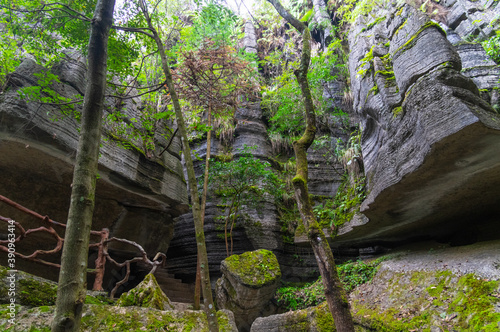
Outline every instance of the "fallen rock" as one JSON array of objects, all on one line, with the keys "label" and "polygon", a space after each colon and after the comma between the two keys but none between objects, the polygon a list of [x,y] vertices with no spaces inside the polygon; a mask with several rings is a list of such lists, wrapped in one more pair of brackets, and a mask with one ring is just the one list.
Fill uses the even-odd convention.
[{"label": "fallen rock", "polygon": [[281,274],[279,265],[275,255],[270,251],[262,249],[256,251],[244,253],[240,255],[234,255],[227,258],[221,264],[222,277],[217,281],[216,288],[217,305],[221,308],[230,310],[234,313],[236,324],[240,331],[249,331],[252,323],[257,317],[269,314],[271,307],[270,299],[272,299],[281,279]]}]

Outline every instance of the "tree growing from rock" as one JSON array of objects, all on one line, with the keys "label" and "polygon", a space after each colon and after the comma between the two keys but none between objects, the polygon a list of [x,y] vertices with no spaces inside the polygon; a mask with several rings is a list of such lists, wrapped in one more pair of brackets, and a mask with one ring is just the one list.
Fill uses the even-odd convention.
[{"label": "tree growing from rock", "polygon": [[[176,80],[176,86],[182,98],[187,100],[193,105],[201,106],[207,113],[207,144],[205,162],[203,189],[201,200],[201,211],[202,225],[204,222],[208,187],[212,136],[212,120],[215,115],[224,122],[234,118],[234,113],[239,103],[239,98],[254,92],[256,86],[249,78],[252,72],[248,62],[239,57],[235,49],[229,46],[207,38],[194,50],[188,50],[181,52],[180,64],[173,75]],[[195,287],[195,309],[199,308],[200,263],[198,260]]]},{"label": "tree growing from rock", "polygon": [[345,291],[339,278],[336,266],[332,252],[324,234],[317,221],[313,211],[307,185],[308,177],[307,150],[314,141],[316,130],[315,110],[307,78],[311,51],[310,47],[311,35],[307,26],[302,22],[298,20],[285,9],[278,0],[268,0],[275,8],[280,15],[302,34],[303,45],[300,66],[294,72],[301,90],[305,105],[306,128],[302,137],[293,143],[297,165],[296,175],[292,181],[294,187],[296,200],[303,223],[316,258],[325,289],[325,295],[329,308],[334,320],[337,331],[342,332],[350,332],[355,331],[349,303]]}]

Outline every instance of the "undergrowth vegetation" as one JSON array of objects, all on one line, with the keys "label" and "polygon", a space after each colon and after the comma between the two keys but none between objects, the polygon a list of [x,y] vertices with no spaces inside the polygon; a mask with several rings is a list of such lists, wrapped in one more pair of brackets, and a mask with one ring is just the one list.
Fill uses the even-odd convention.
[{"label": "undergrowth vegetation", "polygon": [[[279,288],[275,296],[279,306],[289,310],[298,310],[317,305],[325,301],[323,282],[321,276],[317,281],[300,286],[286,286]],[[346,291],[350,292],[360,285],[371,281],[375,274],[379,265],[384,259],[383,257],[370,262],[366,262],[359,260],[354,262],[350,261],[337,266],[341,281]]]}]

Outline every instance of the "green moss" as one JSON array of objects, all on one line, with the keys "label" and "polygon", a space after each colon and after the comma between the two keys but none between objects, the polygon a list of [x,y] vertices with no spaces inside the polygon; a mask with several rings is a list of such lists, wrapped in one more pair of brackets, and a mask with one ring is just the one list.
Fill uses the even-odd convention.
[{"label": "green moss", "polygon": [[87,295],[85,299],[85,304],[106,305],[104,304],[113,304],[115,301],[106,296],[93,296]]},{"label": "green moss", "polygon": [[[498,325],[500,321],[500,313],[495,312],[495,307],[500,301],[497,297],[491,295],[497,291],[500,281],[493,281],[483,280],[472,274],[459,277],[448,271],[431,272],[417,271],[410,274],[395,273],[388,283],[387,291],[391,300],[391,307],[381,313],[376,306],[361,302],[358,300],[353,302],[353,309],[358,319],[365,325],[378,331],[408,331],[412,330],[427,331],[438,322],[444,330],[471,331],[498,331]],[[424,291],[415,293],[414,289],[430,284]],[[435,317],[441,317],[436,322]]]},{"label": "green moss", "polygon": [[[407,23],[407,19],[405,19],[402,24],[398,27],[394,34],[394,37],[398,36],[397,35],[401,30]],[[401,9],[402,12],[403,8],[403,6]]]},{"label": "green moss", "polygon": [[380,70],[375,72],[375,75],[379,74],[380,75],[387,76],[386,80],[387,79],[395,79],[394,72],[395,71],[388,71]]},{"label": "green moss", "polygon": [[495,311],[495,304],[499,303],[500,299],[491,295],[498,289],[500,281],[486,281],[472,274],[468,274],[460,278],[457,285],[459,290],[457,295],[453,300],[448,309],[448,313],[457,313],[459,326],[465,329],[469,329],[475,331],[498,331],[498,324],[500,321],[500,313]]},{"label": "green moss", "polygon": [[[372,66],[371,63],[373,60],[374,56],[373,52],[375,45],[373,45],[370,49],[360,61],[361,63],[359,67],[357,68],[361,68],[357,73],[360,77],[364,77],[372,70]],[[368,68],[364,68],[367,66],[368,64]]]},{"label": "green moss", "polygon": [[117,302],[117,306],[137,306],[141,307],[154,308],[162,310],[172,307],[169,300],[163,292],[157,282],[153,274],[148,274],[142,282],[135,288],[126,293],[122,294],[120,298]]},{"label": "green moss", "polygon": [[380,22],[386,19],[384,18],[386,17],[378,17],[377,19],[370,23],[364,28],[360,31],[363,32],[369,30],[374,26]]},{"label": "green moss", "polygon": [[243,283],[251,287],[261,287],[267,284],[272,283],[280,279],[281,275],[280,267],[275,255],[270,251],[263,249],[251,252],[246,252],[240,255],[233,255],[225,259],[224,262],[231,273],[235,274]]},{"label": "green moss", "polygon": [[30,306],[34,306],[51,305],[55,304],[57,293],[57,286],[47,282],[41,282],[34,279],[19,279],[18,282],[19,291],[18,294],[19,303],[23,305]]},{"label": "green moss", "polygon": [[431,27],[434,27],[438,29],[441,33],[445,34],[444,30],[436,23],[432,21],[428,21],[404,44],[397,49],[394,53],[394,57],[398,52],[404,52],[410,49],[416,44],[417,38],[422,32]]},{"label": "green moss", "polygon": [[403,112],[403,110],[402,106],[397,106],[392,109],[393,117],[397,117],[399,115]]},{"label": "green moss", "polygon": [[316,327],[318,332],[331,332],[336,331],[336,330],[333,318],[329,310],[328,306],[326,302],[324,302],[324,303],[315,308],[315,319]]},{"label": "green moss", "polygon": [[373,95],[375,95],[379,93],[379,90],[377,85],[376,84],[370,89],[368,94],[373,93]]}]

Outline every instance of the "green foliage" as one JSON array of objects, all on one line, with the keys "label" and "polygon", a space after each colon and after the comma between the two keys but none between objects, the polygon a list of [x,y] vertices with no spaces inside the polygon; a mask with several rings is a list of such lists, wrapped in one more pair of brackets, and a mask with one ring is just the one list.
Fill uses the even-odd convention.
[{"label": "green foliage", "polygon": [[242,204],[256,204],[266,194],[270,194],[274,199],[278,199],[281,195],[283,188],[283,182],[271,168],[269,162],[260,160],[252,155],[250,151],[257,148],[245,146],[238,154],[240,155],[229,162],[223,161],[211,160],[211,172],[209,176],[209,182],[214,191],[217,196],[222,197],[223,203],[228,203],[236,199]]},{"label": "green foliage", "polygon": [[236,46],[237,38],[231,38],[238,34],[236,31],[238,18],[229,8],[222,5],[214,0],[210,0],[202,6],[202,0],[194,0],[198,6],[198,10],[192,13],[194,17],[192,25],[184,28],[181,32],[181,36],[183,41],[182,48],[193,49],[200,47],[207,38],[214,41],[216,46]]},{"label": "green foliage", "polygon": [[377,259],[366,263],[366,262],[359,260],[354,262],[350,261],[345,263],[338,266],[338,270],[339,276],[347,292],[353,291],[356,287],[360,285],[368,282],[372,280],[376,273],[379,265],[379,264],[386,259],[384,257]]},{"label": "green foliage", "polygon": [[315,282],[306,284],[300,287],[295,286],[283,287],[278,289],[275,297],[278,303],[278,305],[284,307],[288,310],[297,310],[302,309],[320,304],[321,302],[325,301],[324,291],[324,287],[322,282],[321,277]]},{"label": "green foliage", "polygon": [[55,121],[61,116],[70,116],[78,120],[80,119],[81,115],[79,110],[75,109],[74,104],[81,104],[83,101],[81,95],[76,95],[71,98],[65,97],[61,95],[53,89],[53,86],[61,83],[58,76],[47,70],[32,74],[37,78],[37,85],[22,88],[17,91],[21,99],[27,102],[36,102],[44,104],[49,104],[58,105],[61,112],[61,114],[52,114],[53,120]]},{"label": "green foliage", "polygon": [[[355,213],[359,211],[360,206],[366,196],[366,178],[356,173],[352,174],[355,170],[350,167],[353,163],[361,163],[362,158],[360,141],[361,135],[361,131],[355,131],[349,139],[345,147],[343,141],[338,139],[335,145],[328,150],[326,159],[327,163],[333,166],[340,163],[344,166],[345,172],[342,176],[342,181],[333,200],[323,197],[312,198],[318,202],[313,208],[313,210],[320,225],[334,228],[343,224],[351,220]],[[319,144],[315,145],[316,148],[321,147],[328,146],[329,142],[328,138],[319,139]]]},{"label": "green foliage", "polygon": [[[295,310],[304,309],[308,307],[315,306],[325,301],[323,281],[321,277],[313,283],[308,283],[302,286],[286,286],[278,289],[275,297],[279,305],[289,310]],[[380,258],[367,263],[363,261],[359,260],[355,262],[350,261],[337,266],[340,279],[346,291],[350,292],[360,285],[371,281],[375,274],[379,265],[385,258]]]},{"label": "green foliage", "polygon": [[[7,84],[8,75],[14,71],[16,67],[20,64],[20,58],[17,51],[18,50],[17,43],[12,37],[12,32],[7,28],[5,29],[9,31],[4,30],[0,37],[0,93],[4,91]],[[0,24],[6,24],[4,17],[0,16]]]},{"label": "green foliage", "polygon": [[[250,148],[245,145],[236,158],[230,161],[216,160],[212,158],[209,176],[209,186],[228,208],[225,216],[218,217],[225,221],[224,230],[226,242],[227,256],[232,252],[232,230],[242,205],[249,207],[254,207],[261,202],[267,199],[272,198],[275,202],[282,196],[283,188],[283,183],[279,176],[272,170],[269,162],[260,160],[250,154],[250,150],[257,147]],[[229,235],[231,239],[231,250],[229,250],[227,231],[229,223],[231,225]]]},{"label": "green foliage", "polygon": [[[283,52],[276,52],[269,55],[264,60],[274,66],[279,74],[275,77],[271,78],[269,83],[263,86],[263,97],[261,105],[264,109],[269,120],[268,132],[273,141],[279,141],[274,145],[279,146],[292,141],[299,137],[304,130],[305,126],[303,115],[305,111],[299,86],[293,71],[299,64],[299,58],[289,60],[289,52],[294,52],[294,42],[290,41],[286,44]],[[341,119],[345,118],[346,114],[336,108],[333,113],[329,110],[328,100],[324,96],[325,83],[339,78],[333,69],[337,67],[337,71],[346,76],[344,61],[339,57],[340,41],[337,39],[329,45],[325,52],[313,54],[308,74],[308,80],[316,111],[318,126],[328,128],[328,120],[330,116]]]},{"label": "green foliage", "polygon": [[492,37],[482,42],[483,47],[489,56],[498,64],[500,64],[500,31],[496,31],[496,36],[492,36]]}]

